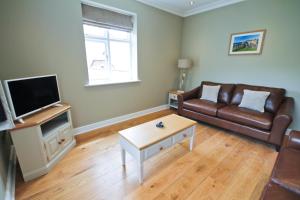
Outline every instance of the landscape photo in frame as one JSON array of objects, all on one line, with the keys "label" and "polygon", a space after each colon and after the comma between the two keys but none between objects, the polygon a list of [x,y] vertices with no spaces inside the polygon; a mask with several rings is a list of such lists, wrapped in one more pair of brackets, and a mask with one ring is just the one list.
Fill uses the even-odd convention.
[{"label": "landscape photo in frame", "polygon": [[257,55],[262,53],[263,46],[266,30],[258,30],[256,31],[244,32],[231,34],[230,40],[229,55],[245,55],[250,54]]}]

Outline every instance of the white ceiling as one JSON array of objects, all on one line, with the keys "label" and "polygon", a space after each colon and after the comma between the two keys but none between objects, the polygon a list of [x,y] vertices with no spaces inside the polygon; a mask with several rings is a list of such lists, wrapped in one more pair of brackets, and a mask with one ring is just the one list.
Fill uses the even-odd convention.
[{"label": "white ceiling", "polygon": [[193,0],[193,5],[190,4],[191,0],[136,0],[143,3],[157,8],[166,11],[180,16],[185,17],[203,12],[226,6],[240,2],[246,0]]}]

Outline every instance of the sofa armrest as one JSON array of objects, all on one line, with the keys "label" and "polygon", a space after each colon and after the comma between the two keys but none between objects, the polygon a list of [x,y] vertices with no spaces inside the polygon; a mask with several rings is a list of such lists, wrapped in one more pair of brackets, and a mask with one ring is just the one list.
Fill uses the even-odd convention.
[{"label": "sofa armrest", "polygon": [[288,142],[287,141],[287,146],[288,148],[292,148],[300,150],[300,131],[291,131],[289,135]]},{"label": "sofa armrest", "polygon": [[270,136],[269,138],[269,142],[277,145],[281,146],[282,144],[283,137],[287,129],[291,123],[293,119],[292,117],[294,109],[294,99],[291,97],[287,97],[280,106],[273,120],[273,123]]},{"label": "sofa armrest", "polygon": [[200,85],[199,87],[195,88],[192,90],[186,92],[182,94],[178,95],[178,114],[182,115],[181,114],[183,107],[183,102],[190,99],[197,98],[199,94],[200,89]]}]

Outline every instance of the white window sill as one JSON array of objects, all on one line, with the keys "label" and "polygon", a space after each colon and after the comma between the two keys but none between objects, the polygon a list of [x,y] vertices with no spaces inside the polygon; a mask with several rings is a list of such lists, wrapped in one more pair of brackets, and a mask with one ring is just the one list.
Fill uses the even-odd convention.
[{"label": "white window sill", "polygon": [[137,83],[142,81],[138,79],[139,80],[132,80],[124,81],[116,82],[118,81],[114,81],[108,82],[110,81],[102,82],[88,83],[84,85],[87,87],[101,86],[112,85],[124,84],[133,83]]}]

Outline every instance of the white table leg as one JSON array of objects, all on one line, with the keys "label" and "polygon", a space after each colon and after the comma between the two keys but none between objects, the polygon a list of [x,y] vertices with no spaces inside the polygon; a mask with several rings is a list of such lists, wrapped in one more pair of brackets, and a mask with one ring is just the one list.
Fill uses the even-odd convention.
[{"label": "white table leg", "polygon": [[139,183],[142,184],[143,182],[143,162],[144,162],[143,158],[142,154],[143,155],[141,151],[139,157],[137,160],[138,174],[139,179]]},{"label": "white table leg", "polygon": [[143,182],[143,162],[138,162],[138,169],[139,183],[142,184]]},{"label": "white table leg", "polygon": [[121,155],[122,161],[122,165],[125,166],[126,162],[126,154],[125,150],[121,147]]},{"label": "white table leg", "polygon": [[194,145],[195,131],[195,126],[193,126],[191,130],[192,132],[192,136],[190,138],[189,146],[189,150],[192,151]]}]

